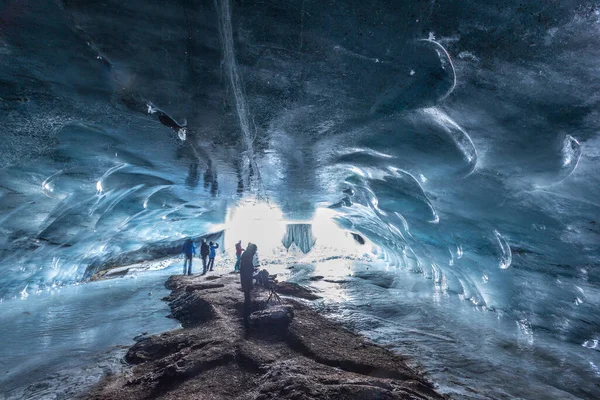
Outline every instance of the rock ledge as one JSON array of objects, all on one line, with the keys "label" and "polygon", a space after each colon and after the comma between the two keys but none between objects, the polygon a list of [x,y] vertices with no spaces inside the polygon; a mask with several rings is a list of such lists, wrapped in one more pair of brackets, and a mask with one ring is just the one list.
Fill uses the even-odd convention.
[{"label": "rock ledge", "polygon": [[[283,305],[271,302],[266,304],[267,292],[257,288],[253,294],[252,330],[244,331],[242,319],[243,299],[236,276],[228,275],[207,281],[203,276],[174,276],[169,279],[168,286],[174,292],[167,298],[172,310],[172,316],[180,320],[184,328],[141,339],[129,349],[125,360],[134,367],[126,374],[107,377],[82,398],[97,400],[173,399],[280,399],[308,400],[313,399],[446,399],[434,390],[433,385],[408,366],[402,358],[386,349],[372,344],[319,315],[301,303],[291,298],[283,298]],[[291,286],[285,286],[287,294],[296,292],[305,299],[306,293]]]}]

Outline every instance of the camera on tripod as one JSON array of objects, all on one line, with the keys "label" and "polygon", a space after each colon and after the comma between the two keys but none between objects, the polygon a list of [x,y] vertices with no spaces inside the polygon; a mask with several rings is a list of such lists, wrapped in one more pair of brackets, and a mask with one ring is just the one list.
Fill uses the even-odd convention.
[{"label": "camera on tripod", "polygon": [[267,270],[263,269],[254,276],[257,284],[263,286],[269,290],[269,295],[266,302],[267,304],[272,300],[270,299],[277,300],[281,304],[282,302],[280,297],[276,291],[277,283],[275,279],[277,275],[269,275]]}]

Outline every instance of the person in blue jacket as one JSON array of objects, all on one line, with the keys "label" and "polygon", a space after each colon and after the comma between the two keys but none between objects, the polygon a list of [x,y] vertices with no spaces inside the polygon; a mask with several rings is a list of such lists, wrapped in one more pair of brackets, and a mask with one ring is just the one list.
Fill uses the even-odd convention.
[{"label": "person in blue jacket", "polygon": [[219,246],[218,243],[212,242],[212,240],[209,244],[210,249],[209,254],[209,261],[207,267],[209,271],[213,271],[214,264],[214,260],[216,256],[216,250]]},{"label": "person in blue jacket", "polygon": [[184,243],[182,247],[182,252],[184,255],[184,264],[183,275],[186,275],[186,270],[188,275],[192,275],[192,259],[196,252],[196,247],[193,241],[189,237]]}]

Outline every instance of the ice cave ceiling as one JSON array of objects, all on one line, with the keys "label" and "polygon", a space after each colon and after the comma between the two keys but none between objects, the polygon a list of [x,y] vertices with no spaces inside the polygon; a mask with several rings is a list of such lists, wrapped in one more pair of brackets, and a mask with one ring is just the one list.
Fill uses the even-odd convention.
[{"label": "ice cave ceiling", "polygon": [[[333,207],[341,226],[383,247],[390,262],[445,282],[446,287],[479,305],[494,309],[556,307],[571,316],[577,314],[586,331],[598,330],[592,307],[599,302],[599,112],[600,8],[592,1],[368,1],[346,0],[226,1],[155,1],[1,0],[0,5],[0,259],[0,296],[14,295],[25,288],[82,278],[91,263],[150,244],[208,232],[224,220],[227,207],[243,197],[258,196],[278,205],[289,221],[307,221],[318,207]],[[542,295],[549,288],[559,288],[551,300]]]}]

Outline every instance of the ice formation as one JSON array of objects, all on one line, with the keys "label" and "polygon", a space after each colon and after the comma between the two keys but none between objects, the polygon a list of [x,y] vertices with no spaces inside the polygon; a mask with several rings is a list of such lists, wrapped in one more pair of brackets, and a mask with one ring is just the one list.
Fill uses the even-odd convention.
[{"label": "ice formation", "polygon": [[[543,333],[552,336],[560,349],[575,345],[585,361],[587,377],[598,378],[597,344],[600,339],[600,206],[598,82],[597,76],[599,13],[596,3],[522,1],[518,7],[494,1],[344,1],[231,2],[42,1],[32,8],[17,0],[0,3],[0,223],[0,299],[31,298],[33,294],[63,284],[81,282],[119,256],[229,228],[236,235],[263,240],[263,247],[294,244],[307,253],[318,242],[315,214],[323,213],[362,246],[359,250],[384,263],[394,274],[412,274],[422,282],[388,298],[428,293],[433,308],[444,298],[460,299],[461,304],[511,321],[527,344]],[[249,202],[266,205],[250,209],[237,223],[233,212]],[[270,222],[245,231],[254,214]],[[582,389],[575,396],[599,395]]]},{"label": "ice formation", "polygon": [[288,249],[293,245],[295,245],[304,253],[308,253],[312,249],[316,242],[316,239],[313,234],[311,224],[288,224],[286,227],[286,232],[282,240],[282,242],[285,248]]}]

